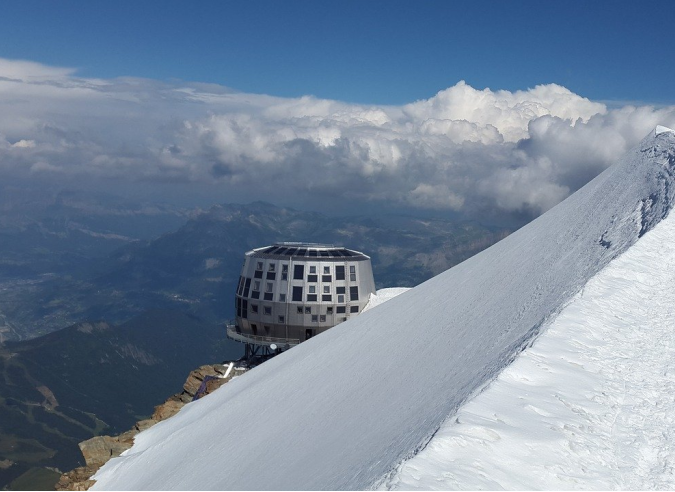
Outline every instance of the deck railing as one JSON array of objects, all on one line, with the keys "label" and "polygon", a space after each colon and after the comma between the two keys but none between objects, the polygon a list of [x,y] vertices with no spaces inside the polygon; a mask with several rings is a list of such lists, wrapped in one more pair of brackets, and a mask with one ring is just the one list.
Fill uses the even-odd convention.
[{"label": "deck railing", "polygon": [[252,343],[260,345],[270,345],[274,344],[279,347],[283,347],[287,345],[292,346],[298,345],[301,341],[300,339],[290,338],[285,338],[255,335],[238,331],[235,320],[231,320],[227,323],[226,328],[228,337],[234,340],[246,343]]}]

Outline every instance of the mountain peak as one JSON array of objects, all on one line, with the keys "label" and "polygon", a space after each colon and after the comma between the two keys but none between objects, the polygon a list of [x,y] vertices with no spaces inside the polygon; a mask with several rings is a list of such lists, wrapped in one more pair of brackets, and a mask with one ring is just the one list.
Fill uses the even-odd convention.
[{"label": "mountain peak", "polygon": [[675,130],[672,129],[661,125],[657,125],[655,128],[654,133],[655,135],[659,135],[665,133],[675,133]]}]

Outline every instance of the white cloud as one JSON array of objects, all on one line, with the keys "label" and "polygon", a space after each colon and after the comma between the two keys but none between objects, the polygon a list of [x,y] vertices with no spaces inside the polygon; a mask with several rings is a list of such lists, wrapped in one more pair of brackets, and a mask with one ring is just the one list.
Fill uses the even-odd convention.
[{"label": "white cloud", "polygon": [[515,92],[478,90],[460,82],[430,98],[399,107],[358,105],[306,96],[292,99],[235,92],[219,85],[190,83],[170,84],[149,80],[127,78],[100,80],[78,78],[72,70],[0,59],[0,169],[5,174],[58,173],[80,179],[107,177],[135,181],[214,183],[225,191],[235,190],[251,199],[281,200],[304,195],[308,200],[343,199],[352,202],[452,210],[461,212],[537,214],[547,210],[600,172],[657,125],[675,126],[675,107],[628,106],[610,109],[553,83]]}]

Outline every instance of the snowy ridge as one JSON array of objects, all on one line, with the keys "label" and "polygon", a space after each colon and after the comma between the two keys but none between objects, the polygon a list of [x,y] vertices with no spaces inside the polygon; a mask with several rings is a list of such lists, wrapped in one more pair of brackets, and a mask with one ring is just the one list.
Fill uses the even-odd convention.
[{"label": "snowy ridge", "polygon": [[652,133],[634,150],[564,202],[489,249],[417,287],[261,365],[207,397],[186,407],[175,417],[138,435],[135,445],[121,457],[108,462],[95,477],[95,489],[361,489],[376,485],[402,462],[422,448],[448,416],[454,414],[467,399],[496,376],[535,338],[543,325],[595,275],[665,217],[673,206],[675,154],[675,133]]},{"label": "snowy ridge", "polygon": [[591,279],[571,303],[567,305],[531,348],[526,349],[486,390],[463,406],[455,416],[447,421],[423,451],[405,463],[388,485],[388,489],[417,490],[572,490],[620,490],[675,489],[675,331],[675,215],[671,214],[635,245]]}]

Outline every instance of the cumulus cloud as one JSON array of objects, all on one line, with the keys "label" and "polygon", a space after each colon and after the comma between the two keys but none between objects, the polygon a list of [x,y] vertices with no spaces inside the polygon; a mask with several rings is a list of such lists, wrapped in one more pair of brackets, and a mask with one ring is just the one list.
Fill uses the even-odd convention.
[{"label": "cumulus cloud", "polygon": [[400,106],[367,106],[306,96],[292,99],[243,93],[213,84],[171,83],[129,78],[103,80],[79,78],[73,70],[25,62],[0,59],[0,171],[7,175],[59,175],[82,179],[92,177],[131,181],[214,183],[226,190],[238,190],[251,199],[285,200],[296,195],[319,200],[330,199],[481,214],[507,213],[534,216],[550,208],[602,171],[658,124],[675,126],[675,107],[627,106],[609,109],[553,83],[515,92],[479,90],[460,82],[428,99]]}]

